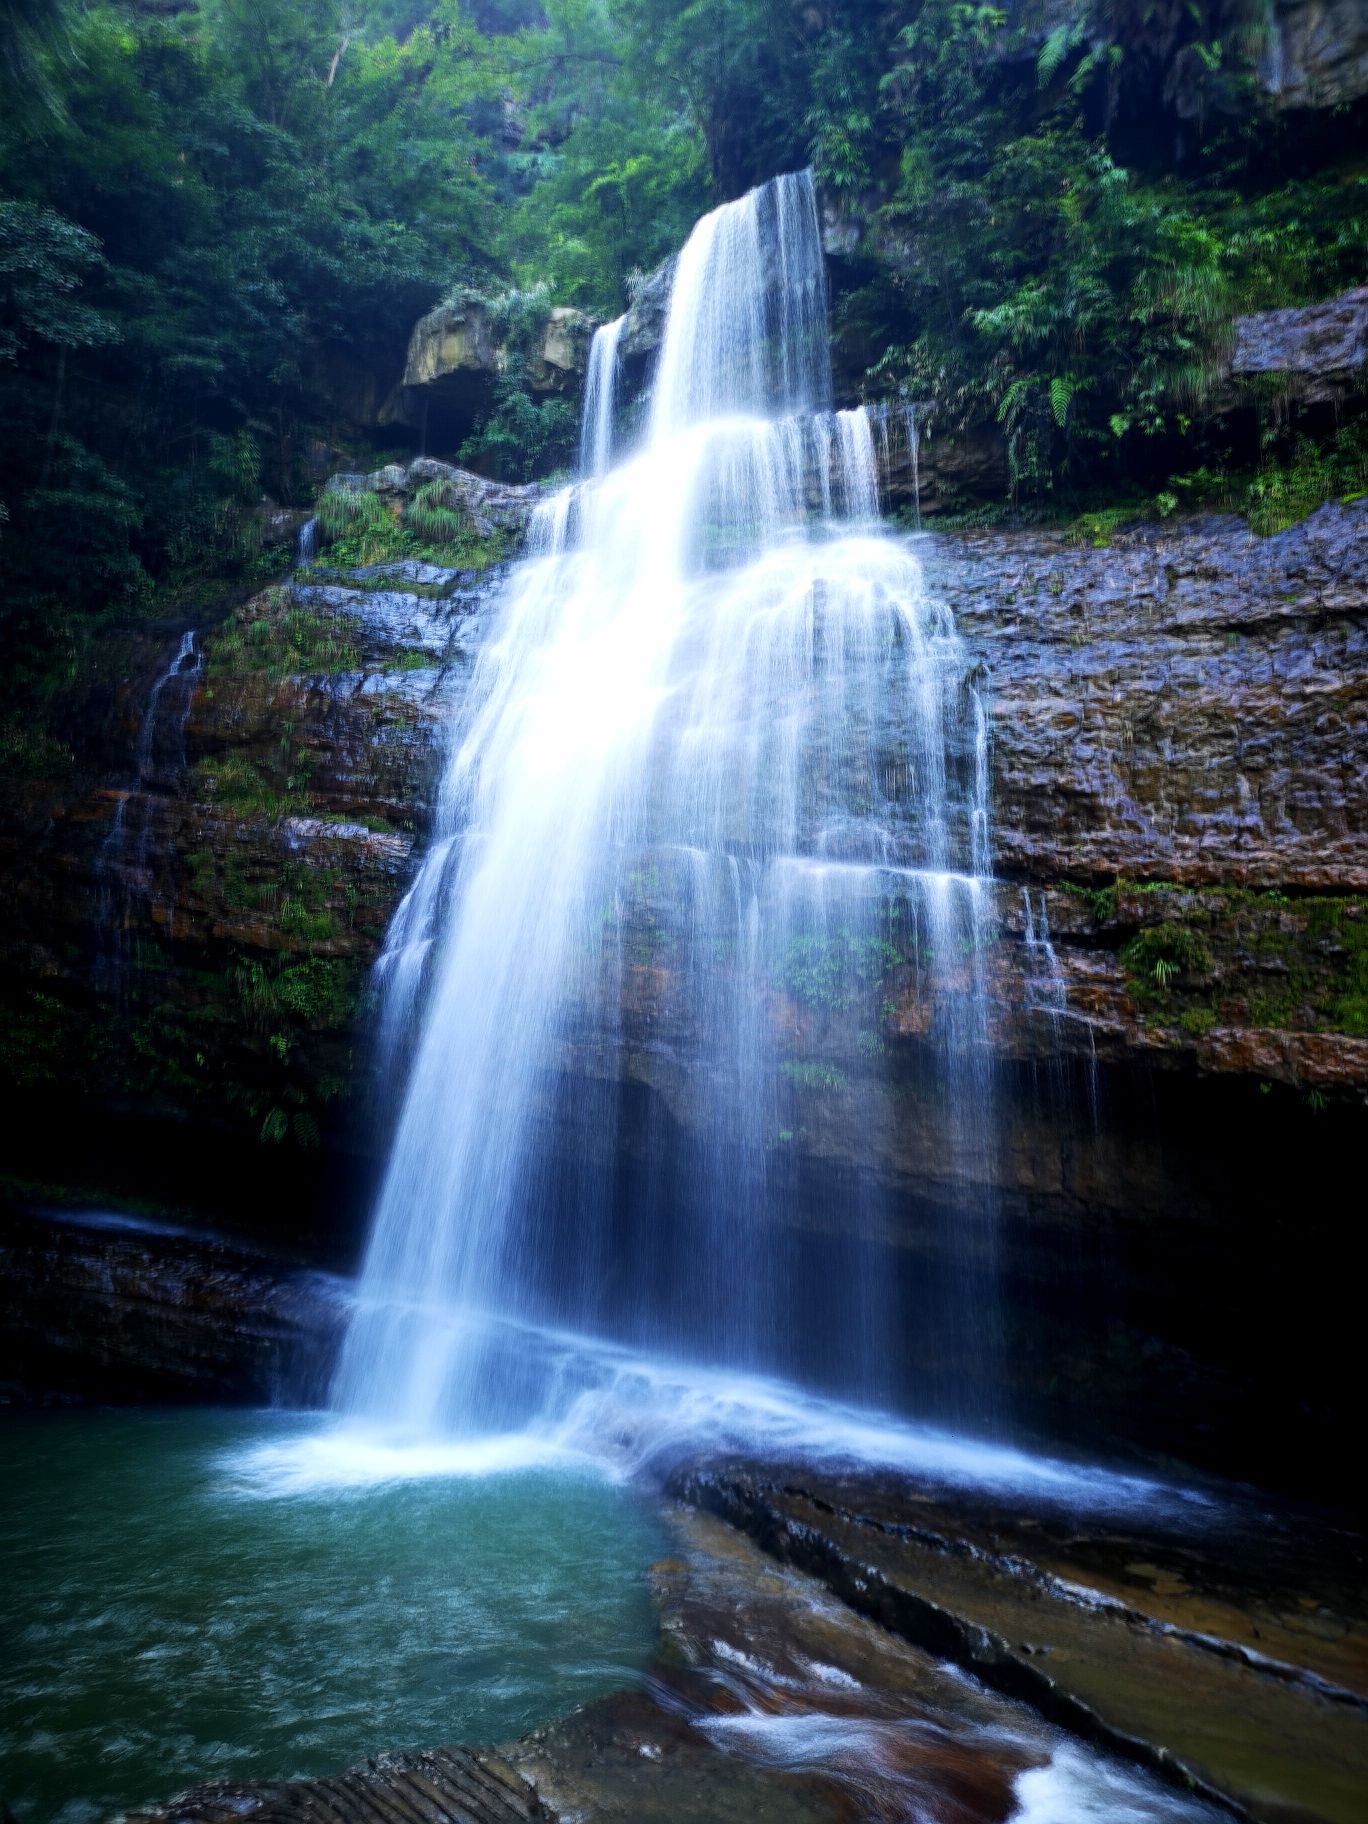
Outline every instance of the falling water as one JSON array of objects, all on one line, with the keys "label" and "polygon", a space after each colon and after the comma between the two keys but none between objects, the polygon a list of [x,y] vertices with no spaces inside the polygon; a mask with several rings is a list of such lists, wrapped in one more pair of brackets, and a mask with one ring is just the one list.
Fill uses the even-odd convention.
[{"label": "falling water", "polygon": [[[99,903],[100,962],[116,973],[124,960],[124,934],[136,898],[151,898],[150,847],[157,788],[176,781],[184,766],[184,735],[204,658],[193,629],[182,634],[177,652],[152,687],[140,727],[132,782],[118,797],[111,826],[101,846],[96,863]],[[168,715],[167,688],[172,691]]]},{"label": "falling water", "polygon": [[580,452],[580,473],[587,477],[602,475],[608,468],[612,457],[614,418],[618,377],[618,352],[620,339],[627,319],[624,315],[596,330],[591,346],[586,373]]},{"label": "falling water", "polygon": [[[701,220],[679,258],[642,444],[610,469],[616,325],[599,334],[590,370],[583,482],[543,505],[478,656],[471,700],[453,731],[435,843],[391,934],[384,975],[391,1027],[415,1021],[411,1071],[335,1390],[336,1406],[408,1437],[507,1429],[554,1401],[532,1351],[490,1336],[553,1326],[752,1374],[782,1369],[859,1394],[880,1394],[895,1332],[877,1251],[878,1192],[850,1184],[831,1208],[818,1268],[801,1252],[792,1207],[807,1196],[801,1129],[823,1106],[866,1126],[887,1123],[884,981],[895,970],[936,1052],[944,1177],[972,1177],[987,1118],[981,949],[988,926],[986,723],[949,610],[927,590],[915,552],[880,531],[872,426],[863,412],[831,412],[825,272],[812,184],[808,174],[781,178]],[[653,1105],[659,1132],[627,1169],[621,1082],[679,1064]],[[634,1009],[650,998],[672,1037],[651,1055]],[[965,1287],[986,1260],[981,1236],[966,1250]]]},{"label": "falling water", "polygon": [[317,518],[310,517],[299,528],[296,547],[296,562],[300,567],[313,563],[317,554]]},{"label": "falling water", "polygon": [[1030,889],[1021,888],[1024,947],[1024,996],[1026,1012],[1047,1022],[1052,1040],[1046,1063],[1056,1093],[1066,1107],[1077,1105],[1078,1098],[1071,1093],[1070,1061],[1062,1041],[1064,1022],[1069,1022],[1086,1036],[1087,1054],[1083,1068],[1086,1105],[1095,1128],[1098,1117],[1099,1077],[1092,1021],[1070,1006],[1067,981],[1052,941],[1045,893],[1041,890],[1033,901]]}]

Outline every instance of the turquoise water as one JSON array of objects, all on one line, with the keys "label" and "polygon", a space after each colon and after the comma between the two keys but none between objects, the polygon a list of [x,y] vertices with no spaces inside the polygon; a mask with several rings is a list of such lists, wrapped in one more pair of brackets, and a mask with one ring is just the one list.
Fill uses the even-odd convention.
[{"label": "turquoise water", "polygon": [[628,1492],[588,1472],[558,1466],[267,1497],[252,1491],[239,1466],[273,1442],[296,1438],[310,1422],[297,1415],[205,1413],[75,1413],[4,1420],[0,1614],[0,1796],[23,1824],[79,1824],[210,1778],[326,1773],[379,1749],[457,1740],[477,1744],[506,1740],[636,1678],[655,1644],[655,1619],[643,1572],[663,1546],[651,1516]]}]

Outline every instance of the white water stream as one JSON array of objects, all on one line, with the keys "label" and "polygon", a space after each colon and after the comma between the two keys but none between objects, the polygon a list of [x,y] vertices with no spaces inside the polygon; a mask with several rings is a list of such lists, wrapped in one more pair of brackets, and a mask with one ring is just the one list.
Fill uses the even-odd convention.
[{"label": "white water stream", "polygon": [[[785,1256],[766,1191],[795,1086],[812,1086],[824,1068],[792,1056],[792,987],[853,1016],[895,945],[940,987],[947,1159],[971,1155],[986,1121],[977,956],[987,909],[986,725],[949,612],[928,590],[913,550],[880,529],[872,426],[863,411],[831,412],[825,272],[811,178],[785,176],[701,220],[679,258],[644,436],[626,451],[613,441],[619,322],[599,332],[588,369],[582,482],[544,503],[479,657],[471,704],[454,733],[431,855],[396,919],[384,963],[389,1029],[417,1019],[412,1068],[334,1396],[339,1409],[410,1439],[488,1434],[524,1424],[544,1402],[503,1352],[490,1353],[486,1315],[570,1327],[751,1371],[772,1369],[797,1328],[826,1329],[847,1390],[876,1393],[891,1320],[879,1272],[836,1243],[816,1287]],[[637,1185],[630,1211],[601,1163],[613,1153],[614,1097],[571,1086],[560,1062],[572,1038],[621,1049],[620,1006],[640,970],[666,970],[671,1011],[691,1039],[696,1146],[665,1183]],[[553,1146],[563,1158],[555,1183],[545,1165]]]},{"label": "white water stream", "polygon": [[125,935],[136,900],[148,901],[152,896],[151,850],[152,826],[159,790],[176,783],[185,766],[185,731],[205,660],[195,632],[188,629],[181,637],[178,649],[152,687],[140,726],[135,755],[135,772],[129,787],[118,797],[111,825],[97,856],[98,918],[102,966],[118,980],[124,960]]}]

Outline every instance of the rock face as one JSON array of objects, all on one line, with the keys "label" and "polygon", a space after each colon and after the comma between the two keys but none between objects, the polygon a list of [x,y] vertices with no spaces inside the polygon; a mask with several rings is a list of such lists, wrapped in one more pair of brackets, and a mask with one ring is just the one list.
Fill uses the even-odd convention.
[{"label": "rock face", "polygon": [[348,1307],[344,1283],[212,1234],[155,1221],[94,1212],[43,1215],[12,1209],[0,1214],[0,1397],[8,1404],[75,1402],[310,1404],[324,1396]]},{"label": "rock face", "polygon": [[[373,1139],[364,1029],[367,972],[409,877],[415,836],[424,826],[451,694],[468,673],[464,640],[490,572],[400,561],[344,575],[321,566],[257,596],[196,635],[197,669],[157,692],[176,634],[113,648],[107,661],[124,675],[112,686],[88,676],[69,714],[93,745],[74,778],[7,782],[2,844],[14,885],[0,934],[0,979],[7,1007],[5,1062],[13,1095],[61,1114],[69,1172],[99,1171],[97,1134],[116,1155],[127,1150],[103,1125],[119,1117],[153,1124],[141,1150],[150,1192],[217,1211],[236,1228],[255,1221],[276,1237],[313,1238],[322,1224],[326,1257],[347,1259],[355,1243],[347,1215],[365,1171],[320,1172],[319,1159],[368,1153]],[[510,548],[536,497],[434,463],[357,479],[382,497],[435,480],[463,505],[471,551],[487,560]],[[26,1169],[47,1182],[42,1136],[34,1129]],[[264,1171],[272,1191],[265,1204],[251,1188]]]},{"label": "rock face", "polygon": [[1279,0],[1274,8],[1260,59],[1260,82],[1278,109],[1331,109],[1368,95],[1368,21],[1358,0]]},{"label": "rock face", "polygon": [[1259,539],[1233,519],[1194,523],[1175,536],[1152,527],[1117,536],[1104,550],[1071,547],[1048,535],[962,535],[934,543],[928,561],[966,639],[983,661],[993,705],[995,751],[994,848],[999,870],[1029,880],[1138,878],[1320,891],[1368,890],[1368,787],[1355,760],[1368,733],[1368,507],[1326,507],[1276,538]]},{"label": "rock face", "polygon": [[400,380],[378,415],[380,424],[402,423],[421,429],[430,425],[435,411],[450,438],[461,423],[467,430],[491,402],[494,384],[516,358],[520,364],[527,389],[537,398],[575,393],[583,377],[595,323],[581,311],[562,307],[550,309],[533,331],[527,353],[515,349],[508,327],[497,320],[486,301],[473,296],[439,306],[419,320],[412,331]]},{"label": "rock face", "polygon": [[[991,712],[996,919],[983,967],[996,1068],[993,1144],[968,1178],[942,1147],[936,1088],[939,1009],[904,957],[891,958],[858,1011],[830,1007],[810,984],[776,981],[766,1011],[788,1046],[766,1194],[800,1239],[814,1285],[833,1229],[865,1225],[904,1311],[904,1371],[951,1411],[976,1399],[973,1351],[943,1329],[947,1263],[993,1219],[1021,1409],[1103,1446],[1109,1428],[1203,1460],[1250,1445],[1276,1473],[1321,1475],[1350,1380],[1340,1344],[1354,1333],[1346,1277],[1328,1271],[1343,1191],[1357,1170],[1368,1076],[1368,804],[1360,762],[1368,729],[1368,504],[1358,502],[1261,542],[1232,519],[1136,529],[1095,550],[1040,533],[951,535],[923,546],[931,581],[949,599]],[[206,628],[185,709],[183,762],[167,752],[130,787],[141,716],[176,636],[130,664],[137,686],[72,706],[91,739],[89,768],[72,780],[13,782],[3,840],[13,889],[0,918],[14,1173],[51,1183],[53,1120],[65,1135],[60,1170],[106,1189],[110,1158],[122,1160],[120,1191],[178,1201],[342,1267],[354,1259],[391,1110],[388,1084],[368,1084],[367,973],[422,842],[443,731],[481,635],[487,576],[404,559],[337,573],[320,566]],[[625,967],[621,1024],[579,1009],[538,1117],[553,1172],[605,1146],[624,1197],[659,1193],[705,1133],[706,1112],[659,914],[668,875],[646,870],[621,912]],[[478,526],[525,517],[536,491],[502,490],[422,462],[350,482],[388,502],[436,481]],[[1266,1346],[1286,1301],[1315,1301],[1327,1321],[1294,1360]],[[617,1127],[577,1131],[566,1081],[611,1095]],[[119,868],[106,865],[119,807],[133,843]],[[883,794],[900,814],[894,755]]]},{"label": "rock face", "polygon": [[1361,287],[1323,303],[1300,309],[1273,310],[1236,319],[1231,373],[1240,378],[1271,374],[1288,376],[1301,403],[1332,403],[1363,389],[1368,358],[1368,287]]}]

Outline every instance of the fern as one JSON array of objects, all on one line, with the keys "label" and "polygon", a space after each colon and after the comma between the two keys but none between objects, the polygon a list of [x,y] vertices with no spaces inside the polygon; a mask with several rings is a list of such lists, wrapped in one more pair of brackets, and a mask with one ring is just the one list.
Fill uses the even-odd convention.
[{"label": "fern", "polygon": [[1044,89],[1048,87],[1058,72],[1067,56],[1080,44],[1083,33],[1083,21],[1079,20],[1070,23],[1066,22],[1058,26],[1047,35],[1038,56],[1036,70],[1038,88]]}]

